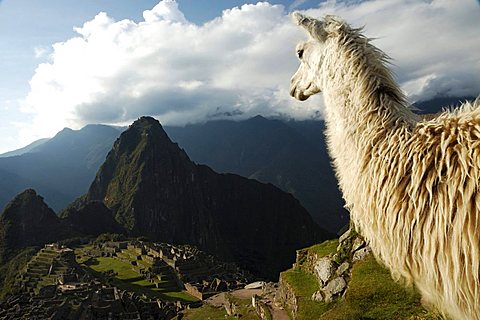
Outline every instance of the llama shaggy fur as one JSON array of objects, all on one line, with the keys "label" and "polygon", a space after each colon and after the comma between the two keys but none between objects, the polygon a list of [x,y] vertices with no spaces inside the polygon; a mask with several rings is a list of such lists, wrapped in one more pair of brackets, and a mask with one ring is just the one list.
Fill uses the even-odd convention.
[{"label": "llama shaggy fur", "polygon": [[321,21],[294,12],[295,21],[309,32],[310,40],[297,46],[297,53],[301,62],[299,69],[292,78],[291,95],[302,101],[321,91],[324,96],[326,108],[326,133],[328,146],[343,195],[355,226],[370,244],[375,256],[388,267],[394,277],[415,285],[421,293],[423,301],[434,305],[442,312],[456,319],[480,319],[480,100],[462,105],[458,110],[444,113],[429,121],[423,121],[411,111],[402,92],[387,67],[388,57],[361,34],[361,30],[352,28],[338,17],[327,16]]}]

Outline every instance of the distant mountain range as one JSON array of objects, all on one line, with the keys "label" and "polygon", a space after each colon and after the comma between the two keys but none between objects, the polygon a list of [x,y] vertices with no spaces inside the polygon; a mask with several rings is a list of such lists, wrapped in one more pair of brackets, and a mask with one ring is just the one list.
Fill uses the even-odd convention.
[{"label": "distant mountain range", "polygon": [[[292,193],[310,213],[316,222],[331,232],[336,232],[348,223],[348,214],[343,208],[343,204],[326,150],[323,133],[324,125],[323,121],[289,121],[271,120],[258,116],[245,121],[215,121],[182,127],[164,127],[168,135],[182,147],[194,162],[208,165],[218,172],[233,173],[271,183],[285,191]],[[116,139],[124,128],[118,128],[102,125],[89,125],[77,131],[66,128],[52,138],[39,140],[24,148],[0,155],[0,209],[4,207],[15,195],[28,188],[34,188],[57,213],[75,199],[86,192],[97,171]],[[454,105],[471,97],[463,98],[440,98],[415,104],[424,113],[434,113],[440,111],[443,106]]]},{"label": "distant mountain range", "polygon": [[33,188],[43,196],[51,207],[57,211],[85,192],[106,155],[120,131],[110,126],[98,125],[88,125],[81,130],[75,131],[67,128],[61,131],[54,137],[32,148],[26,153],[10,157],[0,158],[0,207],[3,208],[10,199],[20,192],[28,188]]},{"label": "distant mountain range", "polygon": [[467,97],[437,97],[426,101],[422,101],[414,103],[414,107],[417,108],[419,113],[424,114],[434,114],[443,111],[443,108],[453,108],[458,106],[466,101],[471,101],[475,100],[475,97],[465,96]]}]

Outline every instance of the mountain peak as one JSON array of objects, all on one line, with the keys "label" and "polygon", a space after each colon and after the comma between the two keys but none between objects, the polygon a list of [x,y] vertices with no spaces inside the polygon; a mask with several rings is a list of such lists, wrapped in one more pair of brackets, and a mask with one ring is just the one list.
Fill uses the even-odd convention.
[{"label": "mountain peak", "polygon": [[42,212],[46,212],[48,216],[49,209],[56,218],[55,213],[49,208],[40,195],[38,195],[34,189],[29,188],[17,195],[6,207],[3,214],[3,217],[7,218],[11,216],[22,215],[24,216],[32,214],[37,208],[41,208]]},{"label": "mountain peak", "polygon": [[167,140],[171,143],[166,133],[161,125],[159,121],[149,116],[142,116],[130,125],[128,129],[122,133],[120,137],[117,141],[125,142],[138,144],[140,140],[145,139],[148,141],[159,139],[162,140]]},{"label": "mountain peak", "polygon": [[18,197],[33,197],[37,196],[37,194],[35,190],[31,188],[29,188],[27,189],[18,195]]},{"label": "mountain peak", "polygon": [[67,135],[73,133],[74,131],[73,129],[66,127],[65,128],[58,132],[55,136],[55,137],[60,136]]},{"label": "mountain peak", "polygon": [[267,119],[261,115],[257,115],[249,119],[247,120],[249,121],[268,121],[268,119]]},{"label": "mountain peak", "polygon": [[6,207],[0,219],[0,262],[7,258],[16,249],[34,245],[38,245],[55,240],[61,232],[59,230],[60,220],[53,211],[33,189],[27,189],[15,197]]},{"label": "mountain peak", "polygon": [[163,130],[163,129],[159,121],[149,116],[142,116],[134,122],[133,123],[130,127],[131,128],[139,129],[144,130],[160,129]]}]

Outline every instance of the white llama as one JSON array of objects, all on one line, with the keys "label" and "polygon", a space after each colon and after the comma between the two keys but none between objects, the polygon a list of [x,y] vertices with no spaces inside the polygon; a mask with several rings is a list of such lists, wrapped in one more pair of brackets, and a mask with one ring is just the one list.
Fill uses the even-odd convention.
[{"label": "white llama", "polygon": [[300,100],[322,91],[326,106],[326,136],[341,190],[356,228],[369,242],[376,257],[388,267],[394,277],[415,284],[425,301],[436,306],[440,311],[456,319],[480,319],[480,99],[472,104],[466,103],[456,111],[444,113],[431,121],[422,121],[409,109],[404,96],[386,66],[387,56],[372,45],[366,37],[337,17],[327,16],[321,21],[294,12],[295,21],[309,32],[310,40],[297,46],[297,54],[301,64],[291,81],[291,95]]}]

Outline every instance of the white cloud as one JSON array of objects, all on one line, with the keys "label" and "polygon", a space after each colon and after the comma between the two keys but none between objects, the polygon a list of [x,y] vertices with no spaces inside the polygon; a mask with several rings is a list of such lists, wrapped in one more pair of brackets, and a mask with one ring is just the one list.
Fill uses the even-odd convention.
[{"label": "white cloud", "polygon": [[42,46],[38,46],[34,47],[34,54],[36,59],[38,59],[43,58],[47,56],[49,52],[49,48]]},{"label": "white cloud", "polygon": [[[296,101],[288,96],[289,80],[298,65],[294,53],[295,43],[305,38],[303,31],[293,24],[282,6],[261,3],[225,10],[221,16],[201,26],[189,23],[174,1],[166,0],[144,12],[144,21],[137,23],[129,20],[115,21],[105,13],[99,13],[94,19],[75,29],[79,36],[54,45],[50,61],[39,65],[30,83],[31,90],[25,101],[23,111],[33,114],[36,136],[49,136],[65,126],[76,127],[92,122],[124,123],[146,114],[157,116],[164,124],[179,124],[202,121],[213,117],[233,115],[243,118],[257,114],[270,115],[282,114],[302,118],[317,114],[323,104],[320,96],[302,103]],[[329,1],[306,13],[319,17],[329,13],[339,14],[355,26],[366,25],[365,32],[369,37],[380,37],[374,43],[394,58],[395,70],[403,87],[413,99],[429,98],[439,93],[451,95],[463,94],[476,95],[480,90],[480,36],[477,25],[480,10],[477,2],[464,0],[459,1],[439,0],[427,1],[375,0],[366,2],[348,1]]]},{"label": "white cloud", "polygon": [[155,6],[152,10],[148,10],[144,11],[143,15],[145,22],[149,23],[161,20],[176,22],[187,23],[185,17],[182,12],[178,10],[178,5],[175,0],[164,0]]}]

